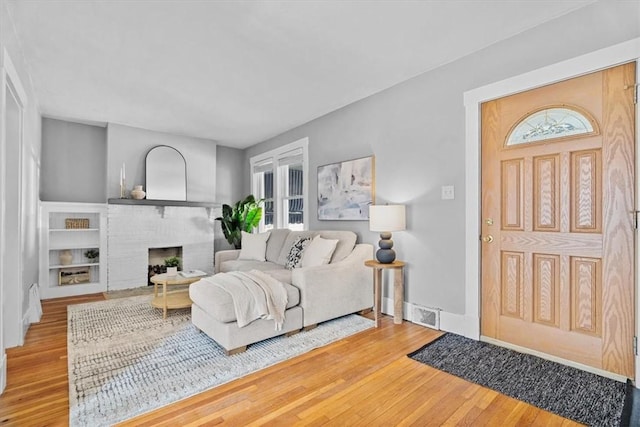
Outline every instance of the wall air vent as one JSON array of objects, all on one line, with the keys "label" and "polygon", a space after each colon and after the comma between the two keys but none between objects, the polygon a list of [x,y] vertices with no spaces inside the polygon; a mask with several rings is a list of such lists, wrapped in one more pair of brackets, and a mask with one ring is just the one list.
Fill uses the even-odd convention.
[{"label": "wall air vent", "polygon": [[440,326],[440,309],[434,308],[425,307],[414,304],[412,306],[411,315],[412,313],[411,320],[412,322],[418,324],[434,329],[439,330]]}]

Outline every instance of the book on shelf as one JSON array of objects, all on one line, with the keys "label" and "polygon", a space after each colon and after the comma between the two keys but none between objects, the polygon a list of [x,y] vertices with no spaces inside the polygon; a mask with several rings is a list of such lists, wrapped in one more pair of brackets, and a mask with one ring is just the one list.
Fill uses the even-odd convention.
[{"label": "book on shelf", "polygon": [[200,270],[191,270],[187,271],[181,271],[180,273],[183,277],[188,278],[192,278],[205,276],[208,275],[204,272]]}]

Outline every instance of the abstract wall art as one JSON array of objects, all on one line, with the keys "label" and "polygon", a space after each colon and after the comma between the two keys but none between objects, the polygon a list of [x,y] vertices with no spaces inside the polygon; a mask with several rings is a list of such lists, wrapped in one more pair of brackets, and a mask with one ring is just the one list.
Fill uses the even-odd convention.
[{"label": "abstract wall art", "polygon": [[374,203],[375,187],[375,175],[374,171],[375,161],[373,156],[319,166],[317,179],[318,191],[318,220],[369,220],[369,206]]}]

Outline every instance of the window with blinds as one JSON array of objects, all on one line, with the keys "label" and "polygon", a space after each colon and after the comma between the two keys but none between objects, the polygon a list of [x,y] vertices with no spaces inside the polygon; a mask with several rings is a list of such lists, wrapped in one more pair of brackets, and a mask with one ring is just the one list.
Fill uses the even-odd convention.
[{"label": "window with blinds", "polygon": [[251,158],[253,193],[256,197],[264,199],[263,217],[260,225],[259,230],[264,231],[276,228],[288,228],[294,230],[302,230],[306,228],[307,218],[305,210],[307,195],[307,148],[308,142],[306,138],[275,150]]}]

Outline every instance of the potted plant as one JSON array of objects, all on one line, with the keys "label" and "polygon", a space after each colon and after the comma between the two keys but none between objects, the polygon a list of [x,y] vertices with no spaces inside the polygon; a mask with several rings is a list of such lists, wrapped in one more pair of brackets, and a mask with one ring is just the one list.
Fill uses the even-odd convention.
[{"label": "potted plant", "polygon": [[178,268],[180,265],[180,258],[176,256],[171,256],[173,257],[166,258],[164,261],[165,265],[167,268],[167,274],[170,275],[174,276],[177,274]]},{"label": "potted plant", "polygon": [[222,216],[215,219],[221,222],[222,230],[225,237],[229,244],[233,245],[237,249],[241,249],[241,230],[250,233],[259,223],[262,217],[262,208],[260,205],[264,199],[256,200],[253,195],[249,195],[243,200],[238,201],[232,206],[223,203],[222,212]]},{"label": "potted plant", "polygon": [[96,249],[89,249],[84,253],[85,257],[89,260],[90,263],[98,263],[99,257],[99,251]]}]

